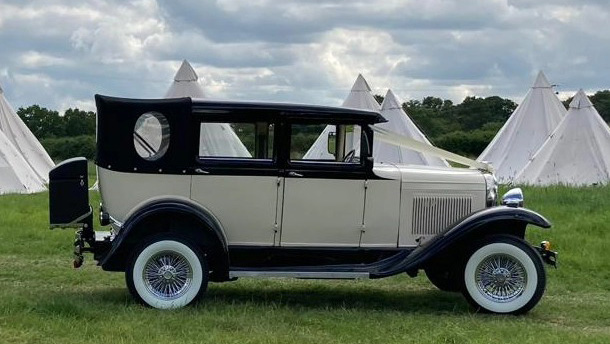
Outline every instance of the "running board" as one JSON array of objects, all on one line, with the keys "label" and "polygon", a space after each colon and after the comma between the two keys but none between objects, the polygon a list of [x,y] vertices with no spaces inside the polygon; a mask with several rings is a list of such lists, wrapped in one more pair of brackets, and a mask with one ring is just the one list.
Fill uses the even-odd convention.
[{"label": "running board", "polygon": [[341,272],[319,271],[274,271],[252,270],[238,270],[236,271],[229,271],[229,276],[231,279],[239,277],[251,277],[260,278],[277,277],[288,278],[311,279],[369,279],[369,272]]}]

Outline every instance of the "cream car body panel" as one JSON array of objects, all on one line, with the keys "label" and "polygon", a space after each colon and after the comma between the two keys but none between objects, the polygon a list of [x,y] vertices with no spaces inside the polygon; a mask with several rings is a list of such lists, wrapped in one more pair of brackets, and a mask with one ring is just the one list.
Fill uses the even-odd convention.
[{"label": "cream car body panel", "polygon": [[435,236],[458,220],[474,212],[485,208],[486,192],[486,186],[484,178],[480,171],[472,169],[416,166],[399,166],[402,175],[399,244],[402,247],[417,246]]},{"label": "cream car body panel", "polygon": [[206,175],[195,175],[192,180],[191,195],[192,199],[210,211],[221,223],[226,234],[229,245],[250,245],[273,246],[274,240],[278,234],[281,219],[278,209],[278,195],[281,196],[278,190],[281,185],[278,177],[270,176],[228,176]]},{"label": "cream car body panel", "polygon": [[285,179],[284,198],[281,234],[281,246],[324,246],[339,247],[343,246],[358,247],[362,228],[365,186],[364,180],[336,179],[325,179],[301,177]]},{"label": "cream car body panel", "polygon": [[104,208],[112,218],[121,223],[127,219],[129,214],[138,209],[140,205],[148,203],[153,199],[174,199],[179,198],[186,199],[190,199],[191,175],[185,175],[149,174],[116,172],[98,166],[97,170],[99,182],[99,189]]},{"label": "cream car body panel", "polygon": [[366,181],[366,196],[364,220],[364,226],[361,238],[361,247],[396,247],[398,242],[399,217],[400,213],[400,188],[401,174],[399,168],[390,164],[376,164],[372,172],[377,176],[384,179],[371,179]]}]

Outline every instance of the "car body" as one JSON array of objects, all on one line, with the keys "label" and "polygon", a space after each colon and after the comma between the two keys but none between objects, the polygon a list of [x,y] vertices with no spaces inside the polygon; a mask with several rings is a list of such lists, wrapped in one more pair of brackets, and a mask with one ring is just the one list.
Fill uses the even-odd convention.
[{"label": "car body", "polygon": [[[505,205],[497,206],[497,185],[491,172],[469,168],[448,168],[376,163],[372,157],[375,124],[386,121],[379,113],[352,109],[294,104],[197,100],[189,98],[157,100],[122,99],[97,95],[98,121],[96,166],[101,197],[100,222],[108,231],[93,231],[92,211],[87,199],[87,164],[83,157],[62,162],[50,174],[50,214],[52,227],[78,227],[75,266],[82,264],[83,252],[91,252],[105,271],[125,271],[128,287],[136,299],[156,308],[182,307],[201,296],[209,281],[228,281],[243,277],[283,277],[335,279],[380,278],[405,273],[414,276],[423,269],[433,283],[443,290],[461,291],[476,308],[499,313],[522,313],[534,307],[544,291],[545,273],[542,262],[555,263],[555,254],[544,245],[534,248],[523,241],[527,224],[549,229],[550,224],[543,216],[522,207],[523,195],[517,188],[506,195]],[[303,144],[329,124],[336,127],[328,147],[335,160],[303,160]],[[494,264],[496,257],[505,264]]]}]

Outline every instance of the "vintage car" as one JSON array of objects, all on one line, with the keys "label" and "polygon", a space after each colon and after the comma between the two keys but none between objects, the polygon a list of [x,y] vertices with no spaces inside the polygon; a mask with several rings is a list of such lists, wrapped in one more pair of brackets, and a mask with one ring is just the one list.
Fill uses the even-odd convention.
[{"label": "vintage car", "polygon": [[[555,265],[556,256],[547,242],[532,247],[524,239],[527,225],[545,228],[552,226],[543,216],[524,208],[521,189],[510,190],[498,207],[496,182],[493,174],[473,168],[445,168],[375,163],[372,157],[375,124],[386,121],[379,113],[345,108],[275,103],[198,100],[189,98],[154,100],[123,99],[97,95],[97,173],[101,198],[99,221],[108,231],[94,231],[92,210],[88,198],[87,162],[83,157],[64,161],[50,172],[50,227],[77,227],[74,266],[81,266],[84,252],[90,252],[103,270],[125,272],[127,286],[134,298],[146,305],[162,309],[182,307],[201,297],[210,282],[232,281],[240,277],[282,277],[326,279],[382,278],[404,273],[414,277],[422,269],[434,285],[445,291],[460,291],[477,310],[498,313],[525,313],[538,303],[547,284],[543,262]],[[335,126],[328,147],[334,159],[305,159],[302,149],[304,133],[319,133],[328,125]]]}]

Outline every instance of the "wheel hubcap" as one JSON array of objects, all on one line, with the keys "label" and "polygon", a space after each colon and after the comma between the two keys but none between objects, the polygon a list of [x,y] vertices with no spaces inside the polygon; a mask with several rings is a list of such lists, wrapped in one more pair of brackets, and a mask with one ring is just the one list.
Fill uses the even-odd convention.
[{"label": "wheel hubcap", "polygon": [[478,289],[484,296],[492,301],[501,303],[513,301],[520,296],[523,292],[527,283],[527,273],[525,268],[520,261],[511,256],[502,254],[492,255],[484,259],[478,266],[476,270],[476,284]]},{"label": "wheel hubcap", "polygon": [[193,276],[192,269],[187,259],[182,255],[176,252],[170,251],[161,252],[149,258],[145,265],[142,277],[147,289],[157,297],[166,300],[176,299],[184,294],[189,288],[192,282]]}]

